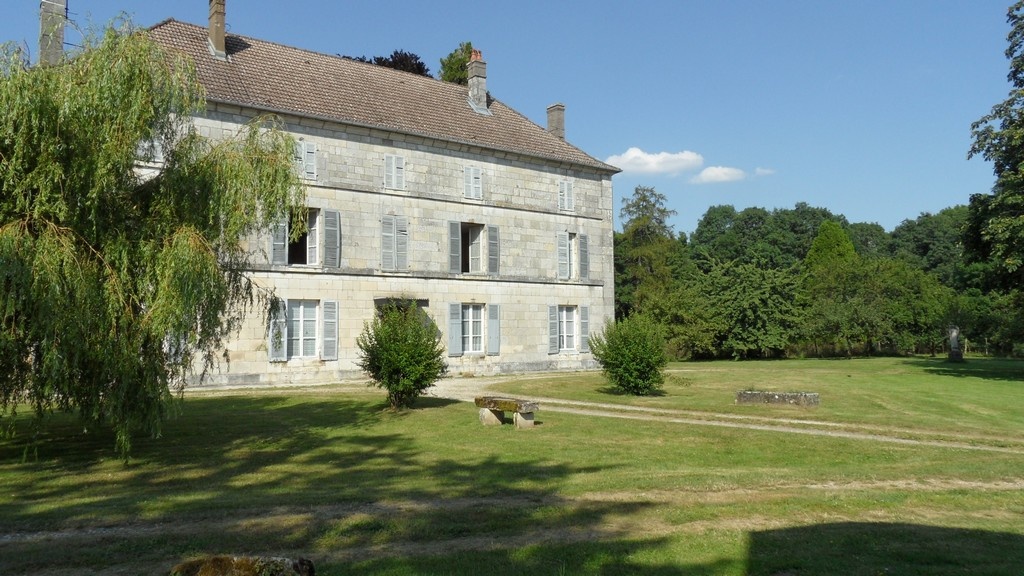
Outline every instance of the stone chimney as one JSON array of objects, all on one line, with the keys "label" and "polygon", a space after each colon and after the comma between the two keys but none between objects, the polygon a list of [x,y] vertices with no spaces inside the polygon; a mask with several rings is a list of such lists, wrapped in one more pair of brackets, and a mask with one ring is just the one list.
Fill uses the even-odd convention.
[{"label": "stone chimney", "polygon": [[59,64],[63,54],[64,29],[67,17],[67,0],[40,0],[40,29],[39,52],[39,64],[45,66]]},{"label": "stone chimney", "polygon": [[209,29],[208,33],[209,47],[212,54],[215,58],[222,59],[226,59],[225,18],[225,14],[226,10],[225,6],[226,0],[209,0]]},{"label": "stone chimney", "polygon": [[565,107],[562,103],[557,103],[547,107],[547,131],[557,137],[561,140],[565,141],[565,128],[564,123]]},{"label": "stone chimney", "polygon": [[468,66],[468,76],[469,100],[472,107],[479,112],[486,113],[487,107],[486,70],[486,64],[482,59],[482,52],[473,48]]}]

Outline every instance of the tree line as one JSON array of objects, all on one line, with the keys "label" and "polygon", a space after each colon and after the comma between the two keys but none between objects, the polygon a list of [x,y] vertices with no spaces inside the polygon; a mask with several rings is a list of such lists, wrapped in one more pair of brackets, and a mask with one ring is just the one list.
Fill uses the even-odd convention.
[{"label": "tree line", "polygon": [[851,223],[843,216],[802,202],[785,209],[744,208],[722,205],[709,208],[691,235],[677,234],[667,222],[675,212],[666,208],[664,195],[642,185],[622,205],[623,230],[615,234],[616,319],[642,313],[658,320],[665,332],[669,354],[675,358],[763,358],[922,353],[940,353],[945,349],[948,326],[959,326],[971,351],[1003,355],[1024,354],[1024,297],[996,258],[979,258],[968,250],[972,211],[968,206],[956,206],[900,223],[891,233],[874,223]]}]

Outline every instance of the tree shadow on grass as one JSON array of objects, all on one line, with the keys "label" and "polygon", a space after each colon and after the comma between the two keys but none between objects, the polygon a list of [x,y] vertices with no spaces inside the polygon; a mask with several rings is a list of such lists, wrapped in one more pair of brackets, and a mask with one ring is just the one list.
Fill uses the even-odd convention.
[{"label": "tree shadow on grass", "polygon": [[665,397],[667,394],[664,389],[657,389],[643,395],[637,395],[628,393],[612,385],[608,385],[595,390],[599,393],[607,395],[629,398],[631,398]]},{"label": "tree shadow on grass", "polygon": [[[439,399],[421,399],[416,410],[393,413],[377,398],[274,396],[190,397],[181,416],[165,424],[163,439],[136,439],[131,464],[123,465],[114,452],[110,433],[83,434],[76,418],[61,414],[51,420],[36,443],[39,458],[22,463],[16,440],[0,439],[0,480],[6,494],[0,497],[0,573],[63,571],[67,573],[161,573],[183,558],[208,554],[242,554],[304,556],[327,562],[323,574],[348,573],[348,565],[384,555],[379,550],[400,550],[404,559],[446,556],[461,545],[473,550],[498,544],[497,556],[509,558],[508,574],[526,571],[540,560],[517,556],[510,550],[539,546],[541,558],[550,534],[584,534],[580,557],[567,567],[570,574],[579,566],[607,567],[594,573],[704,574],[664,568],[645,572],[593,542],[621,541],[623,535],[607,527],[609,518],[639,514],[651,503],[573,501],[561,496],[560,487],[575,474],[598,474],[607,468],[552,459],[541,434],[482,429],[471,405]],[[662,541],[615,544],[639,552],[664,545]]]},{"label": "tree shadow on grass", "polygon": [[922,369],[929,374],[958,377],[971,377],[989,380],[1024,382],[1024,361],[1011,359],[983,358],[970,358],[963,362],[951,362],[943,358],[933,358],[914,357],[903,360],[907,364]]},{"label": "tree shadow on grass", "polygon": [[1009,533],[908,524],[850,522],[827,524],[754,532],[749,535],[747,576],[842,574],[847,575],[908,574],[948,575],[959,574],[1019,574],[1024,562],[1024,535]]}]

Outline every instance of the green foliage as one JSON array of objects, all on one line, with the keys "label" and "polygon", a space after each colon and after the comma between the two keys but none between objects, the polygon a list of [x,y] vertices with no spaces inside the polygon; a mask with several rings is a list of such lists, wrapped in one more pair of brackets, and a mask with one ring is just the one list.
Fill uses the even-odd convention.
[{"label": "green foliage", "polygon": [[387,391],[389,404],[396,409],[408,407],[419,395],[447,373],[447,366],[444,360],[444,350],[438,329],[432,319],[411,301],[387,304],[371,322],[365,323],[362,333],[357,337],[357,345],[360,351],[359,367],[372,378],[375,385]]},{"label": "green foliage", "polygon": [[1011,29],[1007,37],[1009,45],[1004,53],[1011,64],[1008,79],[1012,86],[1008,98],[993,107],[990,113],[973,123],[971,128],[974,141],[968,154],[968,158],[978,155],[992,162],[996,181],[991,194],[973,194],[970,199],[970,206],[972,225],[968,227],[968,244],[972,249],[974,258],[981,260],[993,258],[1011,275],[1024,265],[1024,148],[1020,145],[1024,134],[1024,2],[1018,0],[1009,9],[1006,17]]},{"label": "green foliage", "polygon": [[645,315],[635,314],[606,326],[603,332],[590,336],[590,345],[593,355],[600,363],[606,376],[618,390],[628,394],[639,395],[648,395],[659,391],[664,381],[663,370],[668,361],[665,351],[665,342],[661,327]]},{"label": "green foliage", "polygon": [[661,300],[670,291],[673,282],[672,255],[677,254],[683,246],[676,241],[674,232],[667,221],[676,212],[665,207],[666,197],[650,187],[637,186],[632,197],[624,198],[620,216],[623,222],[623,233],[615,235],[616,318],[622,318],[636,311],[641,313],[647,304]]},{"label": "green foliage", "polygon": [[468,85],[468,64],[470,61],[473,47],[470,41],[460,43],[459,47],[440,60],[441,67],[439,73],[438,78],[443,81],[458,84],[463,86]]},{"label": "green foliage", "polygon": [[404,50],[394,50],[390,56],[377,56],[370,58],[365,56],[351,57],[346,57],[352,60],[390,68],[415,74],[427,77],[432,77],[428,67],[422,61],[418,55]]},{"label": "green foliage", "polygon": [[[135,431],[157,435],[172,406],[173,391],[182,389],[193,367],[200,367],[200,381],[215,366],[224,343],[261,296],[246,275],[250,254],[243,243],[303,200],[292,165],[292,140],[270,123],[253,124],[233,138],[214,143],[198,136],[189,116],[204,105],[191,62],[162,51],[141,31],[124,27],[87,40],[84,49],[59,66],[31,68],[14,52],[5,51],[0,76],[0,290],[0,415],[10,416],[26,401],[40,419],[53,410],[76,411],[88,427],[107,424],[116,432],[116,447],[126,457]],[[151,161],[158,148],[166,161],[143,176],[137,169],[139,159]]]},{"label": "green foliage", "polygon": [[757,356],[766,358],[783,356],[786,348],[795,335],[801,314],[796,302],[800,279],[792,271],[757,267],[751,264],[729,263],[716,266],[708,275],[705,286],[705,293],[714,298],[714,308],[720,319],[718,325],[726,328],[720,337],[722,351],[737,359]]}]

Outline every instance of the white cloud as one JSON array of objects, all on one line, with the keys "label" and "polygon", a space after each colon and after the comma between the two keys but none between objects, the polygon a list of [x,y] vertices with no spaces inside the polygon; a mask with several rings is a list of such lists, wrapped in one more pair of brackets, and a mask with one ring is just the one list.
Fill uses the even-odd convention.
[{"label": "white cloud", "polygon": [[699,169],[703,164],[703,158],[700,154],[690,151],[683,151],[675,153],[662,152],[654,153],[648,153],[636,147],[630,147],[625,153],[608,157],[605,162],[621,169],[625,172],[648,174],[654,174],[661,173],[674,175],[680,172]]},{"label": "white cloud", "polygon": [[754,175],[758,177],[774,175],[776,172],[774,169],[757,167],[755,170]]},{"label": "white cloud", "polygon": [[742,180],[746,178],[746,174],[742,169],[720,166],[712,166],[703,169],[699,174],[689,181],[694,184],[700,184],[730,182]]}]

